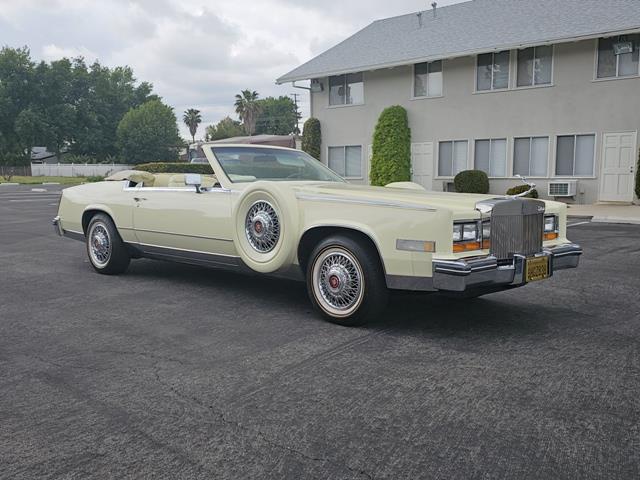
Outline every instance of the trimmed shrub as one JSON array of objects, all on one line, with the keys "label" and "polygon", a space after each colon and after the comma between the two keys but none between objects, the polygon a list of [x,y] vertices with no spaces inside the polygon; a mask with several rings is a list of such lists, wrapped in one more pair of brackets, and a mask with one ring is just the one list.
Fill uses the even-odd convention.
[{"label": "trimmed shrub", "polygon": [[89,182],[93,183],[94,182],[100,182],[104,181],[105,177],[103,176],[97,175],[95,176],[90,176],[86,177],[86,181]]},{"label": "trimmed shrub", "polygon": [[[508,189],[506,193],[506,195],[517,195],[525,192],[531,188],[527,185],[523,184],[522,185],[518,185]],[[525,196],[525,197],[530,198],[540,198],[536,189],[533,189],[530,193]]]},{"label": "trimmed shrub", "polygon": [[134,169],[154,173],[184,173],[207,174],[212,174],[213,171],[210,165],[206,164],[175,163],[160,162],[156,162],[154,163],[148,163],[136,165]]},{"label": "trimmed shrub", "polygon": [[636,177],[635,192],[637,197],[640,198],[640,151],[639,149],[638,162],[636,172]]},{"label": "trimmed shrub", "polygon": [[316,118],[312,117],[305,121],[303,128],[302,145],[302,150],[318,160],[320,160],[321,150],[321,128],[320,121]]},{"label": "trimmed shrub", "polygon": [[371,185],[383,186],[395,182],[411,181],[411,132],[408,122],[407,111],[401,106],[397,105],[386,108],[381,114],[374,131],[373,140],[373,148],[370,173],[370,181]]},{"label": "trimmed shrub", "polygon": [[476,170],[466,170],[457,174],[454,179],[455,190],[459,193],[466,193],[489,194],[489,180],[487,175],[484,171]]}]

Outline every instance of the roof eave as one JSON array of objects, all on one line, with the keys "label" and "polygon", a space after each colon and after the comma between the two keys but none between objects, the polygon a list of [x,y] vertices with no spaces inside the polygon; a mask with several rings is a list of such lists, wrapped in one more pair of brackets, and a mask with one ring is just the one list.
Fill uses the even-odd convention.
[{"label": "roof eave", "polygon": [[472,56],[489,52],[527,48],[536,46],[576,42],[610,36],[636,33],[640,33],[640,24],[638,26],[630,29],[601,32],[585,35],[569,37],[564,37],[528,43],[500,45],[489,49],[487,48],[457,52],[427,57],[421,57],[395,62],[390,62],[365,66],[349,69],[342,69],[331,71],[322,71],[301,75],[291,75],[295,70],[284,75],[276,80],[276,84],[280,85],[286,83],[338,75],[398,67],[418,63]]}]

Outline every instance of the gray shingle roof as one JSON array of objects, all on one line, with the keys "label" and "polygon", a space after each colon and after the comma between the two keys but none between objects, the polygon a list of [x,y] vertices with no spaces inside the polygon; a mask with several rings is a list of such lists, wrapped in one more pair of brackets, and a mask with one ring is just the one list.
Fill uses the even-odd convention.
[{"label": "gray shingle roof", "polygon": [[342,42],[281,77],[276,82],[281,83],[338,74],[466,55],[496,50],[586,38],[613,33],[640,30],[640,0],[474,0],[437,9],[435,18],[431,10],[423,12],[421,28],[416,13],[376,21]]}]

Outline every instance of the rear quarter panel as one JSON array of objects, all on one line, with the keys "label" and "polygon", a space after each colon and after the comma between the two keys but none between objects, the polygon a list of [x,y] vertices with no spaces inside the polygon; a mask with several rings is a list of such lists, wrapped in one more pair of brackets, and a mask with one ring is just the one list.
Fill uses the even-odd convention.
[{"label": "rear quarter panel", "polygon": [[68,188],[63,191],[58,213],[64,230],[83,234],[82,218],[85,211],[94,210],[105,212],[113,219],[122,237],[125,242],[135,242],[135,236],[133,231],[132,214],[134,206],[133,193],[124,191],[124,182],[100,182]]}]

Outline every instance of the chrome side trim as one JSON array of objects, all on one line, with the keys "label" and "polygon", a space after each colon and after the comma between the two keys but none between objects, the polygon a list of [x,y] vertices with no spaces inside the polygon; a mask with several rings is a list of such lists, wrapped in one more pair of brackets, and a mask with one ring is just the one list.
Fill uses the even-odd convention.
[{"label": "chrome side trim", "polygon": [[118,227],[121,229],[126,230],[130,230],[140,232],[152,233],[168,235],[184,237],[201,239],[217,241],[230,242],[234,241],[231,239],[227,239],[197,235],[189,234],[183,234],[174,232],[170,232],[157,230],[145,229],[135,228],[131,228],[125,227],[127,228]]},{"label": "chrome side trim", "polygon": [[346,197],[333,195],[312,194],[300,193],[296,193],[296,198],[309,201],[318,201],[342,203],[395,208],[433,212],[438,211],[434,208],[418,204],[409,203],[367,199]]},{"label": "chrome side trim", "polygon": [[[177,192],[198,193],[195,187],[191,187],[187,186],[183,187],[143,187],[136,186],[132,187],[128,186],[128,181],[124,187],[124,191],[131,191],[133,192],[138,191],[138,192],[142,191],[146,192],[151,191],[166,191]],[[201,187],[199,194],[200,193],[232,193],[232,190],[221,187]]]},{"label": "chrome side trim", "polygon": [[196,251],[198,250],[183,249],[172,247],[167,247],[158,245],[142,243],[135,243],[131,242],[130,245],[140,248],[143,247],[142,250],[147,248],[154,249],[162,249],[169,250],[175,252],[183,252],[189,254],[191,253],[201,255],[212,255],[220,257],[233,258],[241,258],[237,255],[221,254],[213,254],[208,252]]},{"label": "chrome side trim", "polygon": [[158,246],[154,245],[130,243],[128,245],[141,252],[142,256],[150,258],[173,261],[176,262],[207,266],[217,266],[237,268],[243,266],[241,259],[237,256],[222,254],[215,254],[204,252]]}]

